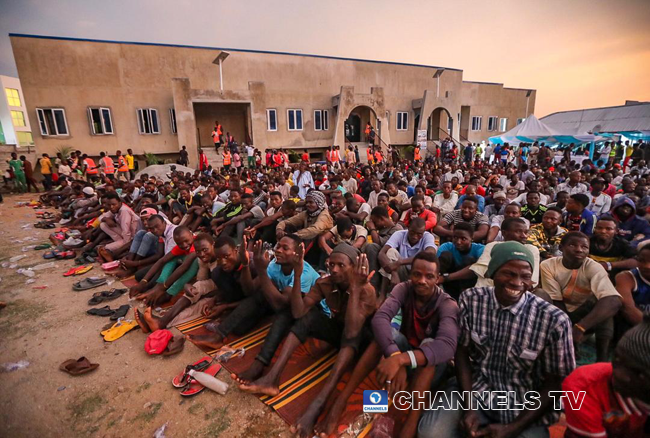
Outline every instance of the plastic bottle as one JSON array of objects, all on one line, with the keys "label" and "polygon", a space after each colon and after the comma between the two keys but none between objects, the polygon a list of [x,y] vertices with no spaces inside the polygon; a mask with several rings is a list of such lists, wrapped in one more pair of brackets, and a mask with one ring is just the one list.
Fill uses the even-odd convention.
[{"label": "plastic bottle", "polygon": [[22,268],[15,271],[19,274],[21,274],[27,277],[33,277],[36,275],[34,271],[30,269],[22,269]]},{"label": "plastic bottle", "polygon": [[30,246],[26,246],[22,247],[22,251],[25,252],[32,250],[37,246],[35,245],[28,245]]},{"label": "plastic bottle", "polygon": [[31,270],[35,271],[52,268],[56,266],[54,262],[49,262],[45,263],[39,264],[30,268]]},{"label": "plastic bottle", "polygon": [[188,374],[191,376],[207,388],[212,390],[222,395],[225,395],[227,391],[229,386],[224,382],[206,373],[194,370],[190,370]]},{"label": "plastic bottle", "polygon": [[9,262],[13,263],[18,261],[22,259],[27,257],[27,255],[23,254],[21,255],[15,256],[9,259]]}]

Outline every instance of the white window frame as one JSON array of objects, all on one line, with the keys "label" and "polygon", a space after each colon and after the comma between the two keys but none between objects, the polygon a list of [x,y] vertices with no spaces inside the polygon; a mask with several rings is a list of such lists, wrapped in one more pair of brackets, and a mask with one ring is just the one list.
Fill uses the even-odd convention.
[{"label": "white window frame", "polygon": [[[482,116],[472,116],[471,125],[471,131],[476,132],[483,130],[482,129]],[[475,127],[475,119],[477,122],[477,127]]]},{"label": "white window frame", "polygon": [[[42,137],[57,136],[70,136],[69,129],[67,124],[67,120],[64,108],[36,108],[37,118],[39,122],[39,126]],[[65,132],[60,132],[57,124],[56,113],[60,113],[62,116]],[[50,126],[48,125],[46,115],[45,117],[46,112],[50,112],[53,123],[54,132],[50,132]]]},{"label": "white window frame", "polygon": [[397,112],[396,123],[396,130],[400,131],[404,131],[408,130],[409,114],[408,112],[399,111]]},{"label": "white window frame", "polygon": [[329,110],[323,110],[323,119],[322,117],[323,129],[324,131],[328,131],[329,129]]},{"label": "white window frame", "polygon": [[[140,135],[157,135],[161,133],[160,126],[160,121],[157,109],[151,108],[138,108],[136,112],[138,119],[138,127]],[[153,124],[153,117],[151,116],[155,116],[157,127],[154,131]],[[149,132],[147,132],[145,121],[147,121],[149,126]]]},{"label": "white window frame", "polygon": [[170,110],[169,108],[170,122],[171,130],[172,134],[177,134],[177,127],[175,110],[176,109],[172,108]]},{"label": "white window frame", "polygon": [[[302,131],[304,126],[303,109],[287,109],[287,129],[290,131]],[[300,114],[300,126],[298,126],[298,111]],[[294,128],[291,128],[291,122],[293,119]]]},{"label": "white window frame", "polygon": [[499,123],[499,131],[502,132],[506,132],[507,130],[507,126],[508,118],[500,118]]},{"label": "white window frame", "polygon": [[[268,108],[267,110],[266,108],[267,120],[267,131],[269,131],[274,132],[278,130],[278,126],[277,109],[273,108]],[[271,120],[273,119],[275,126],[273,129],[271,126]],[[271,117],[271,112],[273,115],[273,117]]]},{"label": "white window frame", "polygon": [[488,116],[488,123],[487,130],[490,132],[496,131],[498,127],[498,120],[499,120],[498,116]]},{"label": "white window frame", "polygon": [[522,123],[527,119],[525,118],[518,118],[517,121],[516,125],[518,125]]},{"label": "white window frame", "polygon": [[[114,135],[114,129],[111,112],[110,108],[106,107],[88,107],[87,110],[90,125],[91,135]],[[98,121],[101,126],[101,132],[96,132],[92,112],[93,110],[97,110],[99,112],[99,116],[100,120]],[[108,121],[108,125],[110,129],[107,128],[107,119]],[[106,110],[107,114],[104,114]]]}]

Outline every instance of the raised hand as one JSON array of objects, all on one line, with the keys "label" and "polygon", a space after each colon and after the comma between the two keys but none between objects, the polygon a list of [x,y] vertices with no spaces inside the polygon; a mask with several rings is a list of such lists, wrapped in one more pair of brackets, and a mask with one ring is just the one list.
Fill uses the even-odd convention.
[{"label": "raised hand", "polygon": [[255,266],[258,271],[266,271],[270,261],[268,252],[264,248],[264,243],[259,239],[254,245],[253,254],[253,258]]},{"label": "raised hand", "polygon": [[248,239],[244,234],[242,242],[239,248],[241,264],[245,266],[249,265],[250,261],[250,259],[249,254],[247,250]]},{"label": "raised hand", "polygon": [[369,273],[369,265],[368,260],[366,254],[360,254],[357,260],[357,263],[355,267],[351,272],[350,284],[354,284],[358,286],[362,286],[368,283],[374,274],[374,271]]}]

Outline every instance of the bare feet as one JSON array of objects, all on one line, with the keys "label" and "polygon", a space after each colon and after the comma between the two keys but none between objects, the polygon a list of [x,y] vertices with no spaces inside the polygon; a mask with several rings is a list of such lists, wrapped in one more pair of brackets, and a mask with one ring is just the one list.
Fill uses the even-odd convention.
[{"label": "bare feet", "polygon": [[334,433],[339,423],[339,419],[345,408],[348,400],[341,397],[338,397],[327,414],[315,427],[316,433],[322,438],[328,438],[333,433]]},{"label": "bare feet", "polygon": [[97,250],[98,256],[106,262],[112,262],[114,259],[113,254],[103,246],[101,246],[97,248]]},{"label": "bare feet", "polygon": [[270,396],[275,396],[279,394],[279,387],[277,383],[272,381],[267,375],[260,378],[248,384],[241,384],[239,387],[241,391],[257,394],[262,394]]},{"label": "bare feet", "polygon": [[314,405],[312,403],[304,414],[300,417],[295,425],[291,426],[290,430],[298,437],[303,438],[308,438],[314,436],[314,424],[317,418],[320,411],[319,407]]},{"label": "bare feet", "polygon": [[152,313],[152,308],[148,307],[145,311],[142,317],[146,322],[146,323],[152,331],[156,331],[157,330],[166,328],[161,325],[158,318],[155,317]]},{"label": "bare feet", "polygon": [[261,362],[259,360],[255,360],[251,366],[246,370],[239,375],[232,373],[231,378],[240,384],[249,384],[261,376],[263,372],[265,365]]},{"label": "bare feet", "polygon": [[110,275],[112,275],[118,278],[123,279],[129,277],[135,273],[131,270],[127,270],[119,268],[117,270],[106,272]]},{"label": "bare feet", "polygon": [[222,335],[218,333],[213,333],[206,335],[187,335],[186,338],[198,346],[209,349],[213,349],[215,350],[221,348],[224,344]]}]

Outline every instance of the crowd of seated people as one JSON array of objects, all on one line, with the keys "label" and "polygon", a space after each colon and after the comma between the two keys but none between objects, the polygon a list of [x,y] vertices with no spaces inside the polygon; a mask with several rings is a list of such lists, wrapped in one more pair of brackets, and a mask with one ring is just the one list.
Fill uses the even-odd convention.
[{"label": "crowd of seated people", "polygon": [[[134,276],[138,283],[128,293],[143,305],[135,314],[144,332],[172,327],[202,315],[213,320],[209,335],[188,335],[188,339],[205,349],[218,349],[232,337],[247,334],[263,319],[271,320],[270,331],[250,368],[233,376],[242,391],[273,396],[279,394],[280,377],[296,348],[312,337],[339,349],[332,371],[292,431],[302,437],[333,434],[352,393],[372,371],[391,398],[400,391],[444,391],[450,395],[429,406],[413,405],[403,420],[392,425],[394,436],[447,437],[459,436],[544,437],[561,413],[550,394],[559,390],[588,391],[582,409],[564,406],[567,437],[642,436],[650,402],[650,324],[645,322],[650,303],[650,198],[646,191],[650,174],[644,159],[650,144],[633,144],[630,161],[554,159],[548,146],[498,147],[509,155],[468,145],[408,161],[374,148],[367,163],[341,157],[322,165],[305,161],[291,167],[276,163],[217,169],[205,166],[191,174],[173,171],[163,180],[148,175],[116,177],[84,163],[76,178],[59,177],[57,186],[41,195],[41,202],[58,207],[66,227],[81,231],[80,260],[119,261],[118,278]],[[484,405],[451,410],[444,402],[465,404],[456,391],[508,391],[521,401],[530,390],[540,394],[535,410],[497,409]],[[593,350],[596,363],[576,367]],[[336,387],[345,372],[351,373],[344,387]]]}]

